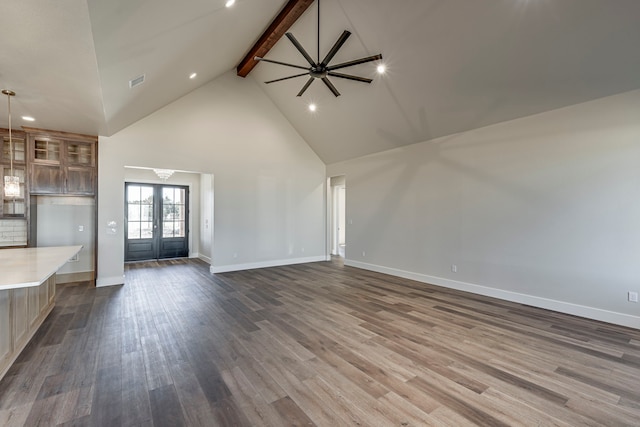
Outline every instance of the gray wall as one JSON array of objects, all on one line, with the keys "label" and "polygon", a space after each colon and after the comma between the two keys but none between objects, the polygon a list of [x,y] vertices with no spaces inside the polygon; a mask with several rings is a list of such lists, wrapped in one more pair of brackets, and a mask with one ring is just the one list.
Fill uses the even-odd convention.
[{"label": "gray wall", "polygon": [[[326,259],[324,232],[325,228],[325,166],[259,87],[258,83],[250,79],[240,79],[231,71],[110,137],[101,137],[99,142],[98,271],[98,286],[123,283],[124,238],[123,234],[125,166],[149,167],[199,172],[214,176],[213,199],[213,240],[210,246],[213,271],[217,272]],[[107,225],[116,222],[115,231]]]},{"label": "gray wall", "polygon": [[83,247],[78,255],[78,260],[67,262],[58,272],[59,274],[89,272],[93,271],[95,215],[95,203],[92,197],[42,196],[37,196],[37,235],[36,246],[41,247],[76,245],[82,245]]},{"label": "gray wall", "polygon": [[340,163],[328,165],[328,176],[347,175],[347,264],[456,288],[640,328],[640,304],[627,302],[627,292],[640,290],[640,90],[627,93]]}]

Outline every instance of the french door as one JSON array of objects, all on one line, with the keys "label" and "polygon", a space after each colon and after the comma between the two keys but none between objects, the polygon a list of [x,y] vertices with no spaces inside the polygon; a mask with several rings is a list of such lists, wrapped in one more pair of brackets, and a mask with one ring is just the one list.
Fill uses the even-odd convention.
[{"label": "french door", "polygon": [[174,185],[125,183],[125,261],[130,261],[184,257],[188,257],[188,202],[189,192],[187,186],[178,186]]}]

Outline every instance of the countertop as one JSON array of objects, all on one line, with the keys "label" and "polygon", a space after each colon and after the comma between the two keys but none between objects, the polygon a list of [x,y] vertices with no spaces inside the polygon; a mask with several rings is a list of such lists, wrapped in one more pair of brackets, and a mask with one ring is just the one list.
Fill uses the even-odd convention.
[{"label": "countertop", "polygon": [[42,247],[29,248],[7,249],[0,249],[0,291],[12,289],[38,286],[52,275],[56,273],[64,264],[81,250],[81,245],[74,246]]}]

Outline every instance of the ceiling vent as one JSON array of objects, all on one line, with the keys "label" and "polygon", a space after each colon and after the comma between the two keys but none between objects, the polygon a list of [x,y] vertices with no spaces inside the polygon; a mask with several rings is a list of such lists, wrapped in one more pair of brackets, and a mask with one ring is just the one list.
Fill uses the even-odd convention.
[{"label": "ceiling vent", "polygon": [[143,74],[129,81],[129,87],[132,88],[133,88],[143,83],[145,79],[145,75]]}]

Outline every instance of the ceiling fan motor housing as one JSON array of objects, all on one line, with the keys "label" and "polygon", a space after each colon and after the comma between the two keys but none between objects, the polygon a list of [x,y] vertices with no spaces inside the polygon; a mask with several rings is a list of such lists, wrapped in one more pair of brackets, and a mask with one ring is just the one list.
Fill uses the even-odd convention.
[{"label": "ceiling fan motor housing", "polygon": [[320,65],[320,66],[311,68],[309,74],[311,77],[318,78],[322,78],[326,77],[328,72],[325,66]]}]

